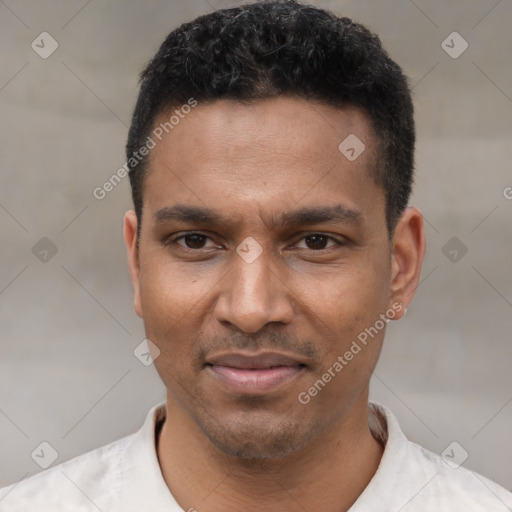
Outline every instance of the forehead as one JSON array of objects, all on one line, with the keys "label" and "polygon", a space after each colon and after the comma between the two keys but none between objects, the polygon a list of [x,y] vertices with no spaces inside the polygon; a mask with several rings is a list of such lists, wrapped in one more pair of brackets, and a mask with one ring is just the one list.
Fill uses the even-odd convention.
[{"label": "forehead", "polygon": [[[175,107],[160,114],[155,121],[153,132],[160,130],[161,140],[156,140],[157,146],[152,152],[152,156],[162,156],[162,152],[172,148],[177,157],[183,155],[179,148],[194,146],[195,152],[236,158],[243,156],[237,153],[240,148],[250,152],[247,156],[272,159],[282,156],[287,157],[293,156],[319,159],[339,158],[339,144],[349,136],[355,136],[365,141],[366,149],[372,149],[374,136],[369,119],[361,110],[351,106],[340,109],[315,101],[283,96],[275,98],[242,103],[229,100],[219,100],[214,102],[200,103],[187,114],[175,115],[180,112],[180,107]],[[360,163],[366,162],[373,151],[365,151]],[[261,149],[273,149],[272,154],[261,153]]]},{"label": "forehead", "polygon": [[[375,185],[369,173],[377,158],[376,139],[367,115],[355,108],[336,109],[321,103],[294,98],[280,97],[245,104],[227,100],[197,105],[191,112],[174,119],[174,124],[167,123],[177,107],[161,114],[155,122],[153,133],[163,132],[160,140],[153,136],[156,146],[151,151],[144,189],[144,206],[155,212],[174,203],[187,203],[225,210],[228,215],[236,208],[238,213],[249,212],[276,212],[299,202],[304,206],[319,206],[319,202],[342,204],[348,209],[359,210],[374,204],[383,212],[383,191]],[[155,132],[158,127],[167,127],[168,133],[165,129]]]}]

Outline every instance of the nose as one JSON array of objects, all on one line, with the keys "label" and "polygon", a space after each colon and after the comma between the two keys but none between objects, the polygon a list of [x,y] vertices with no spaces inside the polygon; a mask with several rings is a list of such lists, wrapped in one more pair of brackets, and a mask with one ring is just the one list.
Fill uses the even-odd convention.
[{"label": "nose", "polygon": [[215,306],[215,317],[220,323],[233,325],[245,333],[253,333],[258,331],[268,323],[275,322],[287,324],[292,321],[294,314],[290,291],[286,285],[285,276],[279,276],[276,268],[270,268],[270,260],[263,253],[254,261],[249,263],[235,254],[232,270],[223,278],[221,285],[221,291]]}]

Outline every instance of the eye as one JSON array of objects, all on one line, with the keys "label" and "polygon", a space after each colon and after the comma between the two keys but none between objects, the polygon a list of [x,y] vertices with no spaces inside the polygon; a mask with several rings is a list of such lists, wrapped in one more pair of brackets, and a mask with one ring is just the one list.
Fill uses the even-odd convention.
[{"label": "eye", "polygon": [[[201,233],[192,232],[190,233],[186,233],[176,237],[168,239],[166,242],[167,245],[176,244],[187,249],[196,250],[205,249],[211,247],[216,247],[216,245],[210,237]],[[211,244],[208,246],[206,245],[209,240]]]},{"label": "eye", "polygon": [[[209,236],[199,232],[189,232],[174,237],[170,237],[163,242],[168,246],[177,245],[185,249],[196,251],[219,247]],[[295,247],[301,249],[308,249],[312,251],[320,251],[343,245],[343,242],[339,241],[333,237],[322,233],[313,233],[301,238],[297,243]]]},{"label": "eye", "polygon": [[[320,233],[314,233],[304,237],[299,241],[299,245],[303,243],[306,247],[298,247],[309,249],[316,251],[327,249],[336,245],[342,245],[342,243],[330,236]],[[330,242],[332,242],[331,245],[326,245]]]}]

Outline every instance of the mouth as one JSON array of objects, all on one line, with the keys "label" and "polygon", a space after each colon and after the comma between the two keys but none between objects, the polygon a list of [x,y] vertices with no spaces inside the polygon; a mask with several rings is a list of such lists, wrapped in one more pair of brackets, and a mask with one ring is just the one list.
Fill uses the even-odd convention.
[{"label": "mouth", "polygon": [[307,365],[295,358],[284,354],[272,352],[267,352],[259,354],[225,353],[210,358],[204,366],[222,385],[230,391],[238,394],[253,395],[253,396],[267,394],[281,388],[295,379],[304,371]]}]

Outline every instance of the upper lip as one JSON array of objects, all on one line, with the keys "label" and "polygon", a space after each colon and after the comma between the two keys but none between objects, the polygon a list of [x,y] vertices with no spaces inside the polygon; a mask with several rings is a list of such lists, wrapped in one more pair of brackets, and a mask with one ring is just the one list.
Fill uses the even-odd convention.
[{"label": "upper lip", "polygon": [[256,354],[251,354],[236,352],[229,352],[216,355],[209,358],[206,363],[210,365],[246,369],[262,369],[281,366],[305,366],[298,358],[275,352],[267,352]]}]

